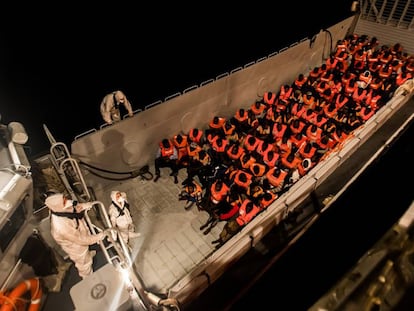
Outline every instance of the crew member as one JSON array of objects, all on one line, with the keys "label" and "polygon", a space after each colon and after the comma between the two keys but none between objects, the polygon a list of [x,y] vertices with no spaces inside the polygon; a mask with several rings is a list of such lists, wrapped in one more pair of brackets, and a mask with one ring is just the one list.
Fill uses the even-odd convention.
[{"label": "crew member", "polygon": [[49,195],[45,200],[45,204],[51,211],[50,226],[51,224],[51,234],[54,239],[68,255],[75,265],[81,278],[85,278],[93,272],[92,263],[96,251],[90,251],[89,246],[99,242],[107,236],[102,232],[92,235],[84,218],[84,212],[92,207],[92,203],[79,203],[76,201],[68,199],[61,193]]},{"label": "crew member", "polygon": [[113,227],[119,230],[119,234],[127,246],[128,245],[130,238],[135,238],[140,236],[140,233],[135,232],[135,228],[132,217],[130,212],[129,203],[125,192],[116,191],[112,191],[110,196],[112,201],[109,207],[108,213],[111,223]]},{"label": "crew member", "polygon": [[103,99],[100,106],[100,110],[102,117],[107,124],[111,124],[115,122],[119,122],[121,120],[120,107],[122,104],[127,111],[129,116],[132,117],[133,113],[132,106],[123,92],[119,90],[113,92],[106,95]]}]

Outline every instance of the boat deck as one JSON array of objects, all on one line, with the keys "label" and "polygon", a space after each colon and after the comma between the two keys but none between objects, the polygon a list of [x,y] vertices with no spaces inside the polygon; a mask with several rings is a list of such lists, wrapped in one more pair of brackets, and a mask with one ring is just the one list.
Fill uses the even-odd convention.
[{"label": "boat deck", "polygon": [[[161,168],[161,178],[156,182],[144,179],[140,176],[123,180],[103,179],[85,171],[85,181],[98,178],[102,187],[94,189],[96,198],[108,207],[110,203],[110,194],[112,190],[126,191],[131,207],[131,211],[136,227],[136,231],[141,233],[140,237],[131,240],[132,254],[137,272],[145,289],[153,293],[168,295],[168,290],[179,282],[195,268],[199,266],[215,252],[215,245],[210,242],[217,239],[224,225],[224,221],[219,223],[205,236],[200,228],[208,218],[207,212],[198,210],[195,205],[188,210],[184,209],[186,202],[178,200],[178,195],[182,189],[181,183],[186,177],[185,169],[180,170],[177,184],[175,184],[168,168]],[[413,98],[407,103],[394,112],[384,125],[358,149],[359,157],[351,157],[337,170],[338,174],[331,175],[317,191],[320,199],[341,188],[331,188],[340,175],[345,181],[353,177],[364,164],[366,165],[375,154],[406,120],[412,120],[414,112]],[[54,306],[63,299],[69,300],[60,310],[74,310],[68,294],[72,285],[79,288],[90,288],[92,282],[96,282],[96,278],[88,278],[81,281],[73,267],[71,273],[63,286],[61,293],[50,293],[45,303],[44,310],[51,310],[49,306]],[[99,251],[95,259],[95,271],[101,269],[105,264],[105,259]],[[154,172],[154,166],[150,165],[150,172]],[[95,302],[96,311],[100,308]]]}]

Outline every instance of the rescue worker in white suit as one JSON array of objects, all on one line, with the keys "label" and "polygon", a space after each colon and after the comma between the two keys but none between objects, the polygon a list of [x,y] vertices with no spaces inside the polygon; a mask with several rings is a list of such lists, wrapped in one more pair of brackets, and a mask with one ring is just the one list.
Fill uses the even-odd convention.
[{"label": "rescue worker in white suit", "polygon": [[93,272],[92,264],[93,258],[97,251],[90,251],[89,246],[97,243],[105,238],[106,233],[100,232],[94,235],[90,231],[88,226],[84,218],[84,211],[92,207],[92,203],[79,203],[69,199],[61,193],[49,195],[45,201],[46,206],[51,210],[51,235],[55,240],[68,255],[75,265],[81,278],[84,278]]},{"label": "rescue worker in white suit", "polygon": [[100,111],[103,118],[106,123],[111,124],[115,122],[119,122],[121,119],[120,105],[124,105],[124,106],[127,111],[129,116],[132,117],[133,113],[132,107],[129,101],[123,92],[119,90],[113,92],[106,95],[103,99],[100,106]]},{"label": "rescue worker in white suit", "polygon": [[135,232],[135,226],[134,226],[129,207],[129,202],[128,204],[126,193],[115,190],[117,191],[112,191],[110,196],[112,201],[109,207],[108,213],[111,223],[113,227],[119,230],[119,234],[127,246],[130,239],[135,238],[140,236],[140,233]]}]

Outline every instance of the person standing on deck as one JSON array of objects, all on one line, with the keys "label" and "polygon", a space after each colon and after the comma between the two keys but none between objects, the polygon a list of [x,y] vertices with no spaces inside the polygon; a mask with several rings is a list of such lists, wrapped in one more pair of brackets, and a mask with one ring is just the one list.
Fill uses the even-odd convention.
[{"label": "person standing on deck", "polygon": [[119,90],[113,92],[106,95],[103,99],[100,106],[100,110],[102,117],[107,124],[111,124],[115,122],[119,122],[121,119],[120,107],[122,104],[127,111],[129,116],[132,117],[133,115],[132,106],[123,92]]},{"label": "person standing on deck", "polygon": [[111,191],[111,199],[112,201],[109,207],[108,215],[110,219],[111,223],[114,228],[118,229],[120,235],[124,242],[128,245],[130,238],[135,238],[140,236],[140,233],[135,232],[135,226],[134,226],[129,207],[129,202],[128,204],[126,193],[117,190],[115,191]]},{"label": "person standing on deck", "polygon": [[159,144],[154,162],[155,168],[155,175],[154,182],[157,182],[160,177],[161,171],[160,173],[160,168],[167,167],[171,168],[171,174],[169,175],[174,177],[174,183],[178,183],[178,177],[177,179],[179,169],[178,162],[178,151],[170,139],[164,138]]},{"label": "person standing on deck", "polygon": [[51,229],[51,234],[54,239],[68,255],[75,265],[81,278],[85,278],[93,272],[92,263],[93,265],[93,257],[97,251],[90,251],[89,246],[99,242],[105,238],[106,234],[102,232],[92,235],[86,222],[83,217],[84,211],[92,207],[92,203],[80,203],[66,198],[65,194],[59,193],[53,193],[45,198],[45,204],[51,211],[50,221]]}]

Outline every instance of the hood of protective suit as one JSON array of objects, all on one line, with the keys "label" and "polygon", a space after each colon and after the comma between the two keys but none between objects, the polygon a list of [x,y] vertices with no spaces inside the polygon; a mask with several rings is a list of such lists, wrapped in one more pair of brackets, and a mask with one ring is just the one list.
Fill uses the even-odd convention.
[{"label": "hood of protective suit", "polygon": [[[118,204],[118,205],[122,207],[124,206],[124,202],[126,202],[126,193],[124,192],[118,191],[120,190],[114,190],[116,191],[111,191],[110,197],[111,197],[112,202],[114,202]],[[122,195],[118,198],[116,196],[116,194],[119,193]]]},{"label": "hood of protective suit", "polygon": [[117,202],[116,194],[120,191],[111,191],[111,192],[110,196],[112,201],[115,202]]},{"label": "hood of protective suit", "polygon": [[72,200],[66,200],[66,204],[65,205],[63,204],[64,200],[64,195],[60,193],[58,194],[54,194],[46,198],[45,203],[46,206],[51,210],[55,212],[66,212],[68,208],[73,206],[73,204]]}]

